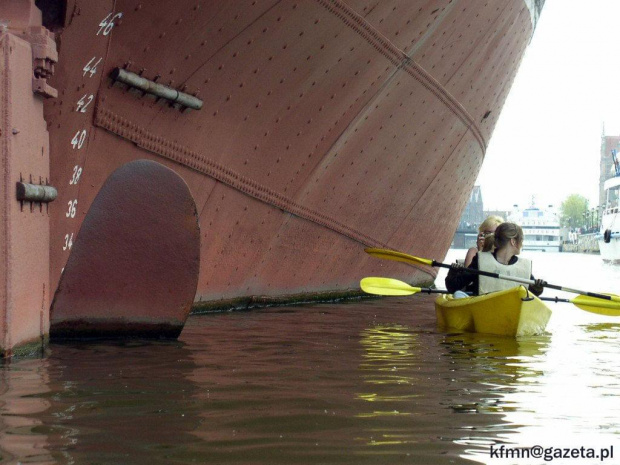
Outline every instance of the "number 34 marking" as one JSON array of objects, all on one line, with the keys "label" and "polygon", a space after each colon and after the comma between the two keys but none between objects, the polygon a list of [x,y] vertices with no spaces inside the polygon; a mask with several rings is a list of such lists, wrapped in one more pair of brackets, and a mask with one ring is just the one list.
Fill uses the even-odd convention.
[{"label": "number 34 marking", "polygon": [[73,242],[73,233],[69,234],[71,235],[67,234],[65,236],[65,240],[63,248],[63,251],[69,250],[72,248]]}]

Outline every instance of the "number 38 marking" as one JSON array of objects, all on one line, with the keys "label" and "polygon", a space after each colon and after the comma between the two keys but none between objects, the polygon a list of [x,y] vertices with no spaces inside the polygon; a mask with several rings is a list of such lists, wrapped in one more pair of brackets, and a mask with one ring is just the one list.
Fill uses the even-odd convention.
[{"label": "number 38 marking", "polygon": [[76,165],[75,165],[73,169],[73,176],[69,184],[71,185],[75,185],[78,183],[81,176],[83,170],[80,166]]}]

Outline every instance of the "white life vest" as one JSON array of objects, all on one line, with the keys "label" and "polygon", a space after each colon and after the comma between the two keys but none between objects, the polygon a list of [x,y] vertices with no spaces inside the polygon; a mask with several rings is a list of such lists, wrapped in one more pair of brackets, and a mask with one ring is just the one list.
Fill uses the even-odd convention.
[{"label": "white life vest", "polygon": [[[497,261],[491,252],[478,252],[478,269],[482,271],[500,274],[507,276],[530,279],[532,274],[532,264],[530,260],[519,257],[516,263],[509,265],[502,264]],[[509,289],[519,285],[517,282],[479,275],[479,285],[478,294],[481,295],[497,291]]]}]

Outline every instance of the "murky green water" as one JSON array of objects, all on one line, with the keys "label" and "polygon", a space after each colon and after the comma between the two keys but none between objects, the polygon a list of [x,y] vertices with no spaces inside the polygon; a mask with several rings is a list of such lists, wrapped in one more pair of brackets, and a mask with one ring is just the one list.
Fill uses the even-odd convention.
[{"label": "murky green water", "polygon": [[[437,330],[431,296],[358,301],[340,304],[272,308],[255,311],[191,317],[178,343],[88,344],[52,345],[45,359],[17,359],[0,366],[0,463],[119,464],[346,464],[549,463],[522,459],[505,461],[490,455],[491,447],[518,445],[525,446],[602,448],[617,445],[614,456],[603,463],[620,463],[620,319],[589,314],[566,304],[552,304],[554,312],[545,336],[515,339],[472,334],[449,334]],[[619,292],[620,268],[603,264],[599,257],[567,254],[535,254],[535,275],[554,283],[597,291]],[[601,463],[599,459],[554,459],[553,463]],[[449,260],[462,252],[452,251]]]}]

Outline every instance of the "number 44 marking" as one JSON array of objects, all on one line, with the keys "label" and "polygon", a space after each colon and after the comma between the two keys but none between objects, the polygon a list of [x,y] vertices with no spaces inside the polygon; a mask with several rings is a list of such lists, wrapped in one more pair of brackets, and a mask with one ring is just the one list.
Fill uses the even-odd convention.
[{"label": "number 44 marking", "polygon": [[97,67],[103,58],[101,57],[96,61],[94,61],[98,58],[95,56],[84,66],[83,71],[83,76],[90,75],[87,77],[91,77],[95,75],[97,71]]}]

